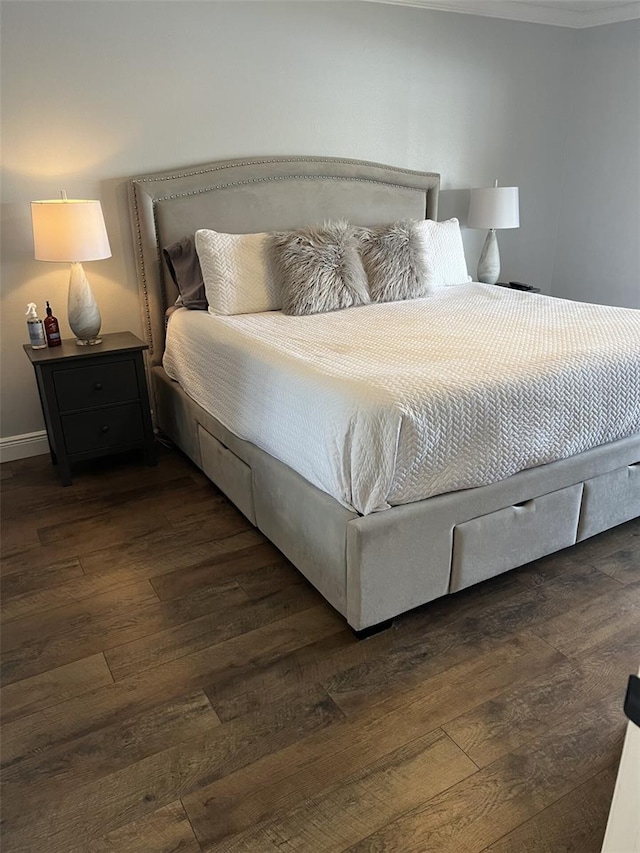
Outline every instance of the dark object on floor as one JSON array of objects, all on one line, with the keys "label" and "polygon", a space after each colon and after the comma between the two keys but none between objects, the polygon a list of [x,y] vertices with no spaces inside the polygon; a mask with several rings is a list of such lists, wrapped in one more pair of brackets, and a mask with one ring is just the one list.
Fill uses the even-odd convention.
[{"label": "dark object on floor", "polygon": [[352,629],[354,636],[359,640],[363,640],[389,629],[393,624],[394,619],[389,619],[359,631]]},{"label": "dark object on floor", "polygon": [[640,679],[638,676],[630,675],[624,705],[624,712],[628,719],[640,728]]}]

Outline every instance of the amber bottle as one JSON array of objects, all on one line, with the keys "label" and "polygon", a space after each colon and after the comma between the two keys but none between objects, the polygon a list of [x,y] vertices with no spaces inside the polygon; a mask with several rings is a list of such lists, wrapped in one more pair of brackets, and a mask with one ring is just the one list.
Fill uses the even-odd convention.
[{"label": "amber bottle", "polygon": [[43,322],[44,322],[45,333],[47,341],[49,347],[53,347],[61,345],[61,338],[58,321],[53,315],[48,300],[46,303],[46,317]]}]

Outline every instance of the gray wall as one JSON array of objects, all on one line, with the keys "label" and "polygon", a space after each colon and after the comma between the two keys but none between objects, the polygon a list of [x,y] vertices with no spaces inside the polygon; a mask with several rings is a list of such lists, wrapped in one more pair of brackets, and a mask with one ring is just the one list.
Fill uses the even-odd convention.
[{"label": "gray wall", "polygon": [[[578,31],[381,4],[353,3],[217,3],[213,2],[2,2],[2,116],[3,124],[2,231],[2,396],[0,436],[9,437],[43,428],[32,371],[20,347],[26,337],[23,313],[27,302],[51,300],[66,337],[67,266],[33,261],[29,201],[57,196],[62,187],[72,196],[101,198],[113,251],[112,259],[85,265],[103,315],[103,331],[141,331],[125,198],[125,178],[134,174],[225,157],[272,154],[309,154],[363,158],[411,168],[442,172],[441,216],[466,216],[469,186],[485,185],[494,178],[521,186],[521,229],[500,234],[504,277],[533,281],[548,292],[555,288],[553,258],[558,223],[567,107]],[[479,231],[464,232],[470,272],[474,273],[483,236]]]},{"label": "gray wall", "polygon": [[640,20],[580,30],[572,55],[561,205],[552,288],[553,294],[571,299],[640,308]]}]

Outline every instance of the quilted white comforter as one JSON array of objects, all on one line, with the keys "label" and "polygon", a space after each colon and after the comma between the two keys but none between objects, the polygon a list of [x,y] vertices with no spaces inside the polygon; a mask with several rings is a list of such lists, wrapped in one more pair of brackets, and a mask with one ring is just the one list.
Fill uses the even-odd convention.
[{"label": "quilted white comforter", "polygon": [[191,397],[238,436],[256,444],[351,509],[364,514],[450,491],[489,484],[531,467],[569,456],[640,431],[640,311],[573,302],[475,283],[442,289],[429,299],[360,307],[309,317],[287,317],[279,312],[223,317],[179,309],[169,321],[164,367]]}]

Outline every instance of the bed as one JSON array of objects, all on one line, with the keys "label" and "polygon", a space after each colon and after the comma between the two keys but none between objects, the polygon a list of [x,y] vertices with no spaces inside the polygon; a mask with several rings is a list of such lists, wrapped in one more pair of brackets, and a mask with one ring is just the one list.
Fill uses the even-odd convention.
[{"label": "bed", "polygon": [[[630,373],[629,344],[640,327],[633,311],[580,305],[473,283],[416,302],[365,306],[310,318],[285,318],[279,312],[224,318],[182,309],[171,317],[165,366],[166,311],[178,295],[163,265],[162,247],[203,227],[234,234],[286,230],[342,217],[366,226],[406,219],[437,219],[439,176],[359,161],[328,158],[259,158],[221,162],[135,178],[130,183],[130,208],[144,325],[149,345],[151,389],[156,423],[315,586],[357,633],[374,630],[403,612],[563,548],[640,515],[640,452],[638,384]],[[427,441],[433,408],[418,412],[410,366],[434,358],[434,317],[441,316],[441,330],[461,318],[450,338],[470,334],[463,317],[474,312],[507,331],[526,327],[536,299],[535,316],[547,314],[544,334],[553,335],[559,323],[580,329],[566,354],[586,368],[600,351],[597,373],[545,366],[546,375],[558,374],[548,402],[548,425],[558,445],[549,462],[547,449],[536,447],[536,395],[527,376],[549,353],[528,351],[519,363],[513,341],[496,337],[496,360],[487,359],[476,379],[459,370],[458,395],[483,408],[484,435],[458,429],[450,400],[442,399],[438,432]],[[386,328],[399,330],[415,343],[402,398],[358,357],[373,353]],[[218,344],[215,362],[223,366],[207,385],[192,369],[200,353]],[[512,424],[502,402],[506,362],[510,385],[520,387],[521,403]],[[588,410],[592,383],[601,384],[601,420]],[[609,343],[623,327],[626,338],[626,363]],[[343,345],[361,327],[360,351]],[[305,455],[304,434],[312,429],[314,454]],[[492,378],[494,391],[478,392],[485,375]],[[341,357],[331,365],[321,354],[334,349]],[[234,408],[229,402],[234,387],[243,391]],[[388,416],[389,407],[404,414],[399,420]],[[335,437],[349,434],[348,448]],[[447,371],[457,358],[449,351]],[[268,384],[260,373],[268,365]]]}]

